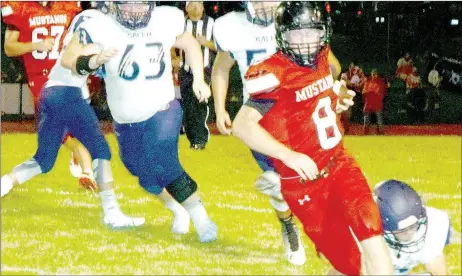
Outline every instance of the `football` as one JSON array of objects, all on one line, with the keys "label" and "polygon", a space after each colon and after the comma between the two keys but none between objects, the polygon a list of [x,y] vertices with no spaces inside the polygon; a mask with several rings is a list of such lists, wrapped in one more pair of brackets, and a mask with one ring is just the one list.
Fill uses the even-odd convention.
[{"label": "football", "polygon": [[339,87],[339,94],[338,92],[339,99],[342,103],[343,99],[348,99],[352,100],[354,98],[355,94],[353,91],[348,89],[345,82],[344,81],[340,81],[341,85]]}]

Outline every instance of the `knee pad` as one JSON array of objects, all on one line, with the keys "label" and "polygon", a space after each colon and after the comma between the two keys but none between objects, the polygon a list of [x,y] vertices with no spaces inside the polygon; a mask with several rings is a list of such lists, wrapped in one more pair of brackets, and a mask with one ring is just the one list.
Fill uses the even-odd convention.
[{"label": "knee pad", "polygon": [[277,211],[281,212],[285,212],[289,210],[289,207],[285,200],[279,200],[272,197],[270,197],[270,200],[269,200],[273,208]]},{"label": "knee pad", "polygon": [[281,193],[281,184],[280,177],[276,172],[272,171],[266,171],[254,182],[255,189],[269,196],[279,200],[283,200],[283,197]]},{"label": "knee pad", "polygon": [[196,192],[198,187],[196,182],[186,173],[185,173],[171,183],[166,186],[166,190],[172,195],[172,197],[180,203],[182,203],[194,193]]},{"label": "knee pad", "polygon": [[[12,172],[15,176],[18,181],[19,184],[22,184],[35,176],[40,174],[42,173],[42,169],[41,167],[34,158],[33,158],[29,160],[25,162],[24,162],[13,168]],[[50,167],[45,173],[49,171],[50,170],[52,166],[50,166]]]},{"label": "knee pad", "polygon": [[113,182],[112,170],[111,169],[110,162],[109,160],[101,159],[94,159],[92,163],[93,170],[95,179],[97,184],[99,185],[108,183]]}]

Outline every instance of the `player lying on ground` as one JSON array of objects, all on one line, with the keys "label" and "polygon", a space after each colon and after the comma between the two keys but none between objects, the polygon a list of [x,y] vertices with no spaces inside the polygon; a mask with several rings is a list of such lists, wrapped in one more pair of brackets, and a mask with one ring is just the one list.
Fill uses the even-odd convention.
[{"label": "player lying on ground", "polygon": [[245,76],[245,86],[251,98],[239,111],[232,128],[233,133],[251,148],[271,157],[281,180],[281,193],[292,211],[302,222],[305,232],[315,245],[318,252],[327,258],[337,272],[356,275],[361,273],[376,275],[389,275],[393,273],[389,252],[382,235],[382,225],[378,208],[372,197],[371,191],[359,165],[343,146],[343,132],[336,114],[337,100],[343,101],[339,96],[342,84],[334,81],[328,60],[331,49],[326,43],[326,25],[319,8],[312,2],[284,2],[277,8],[275,18],[276,38],[280,51],[268,58],[250,67]]},{"label": "player lying on ground", "polygon": [[450,243],[451,235],[451,223],[448,214],[445,212],[425,205],[422,199],[412,187],[403,182],[395,180],[387,180],[376,185],[374,189],[374,196],[380,211],[382,219],[385,239],[389,247],[394,268],[395,275],[408,275],[418,264],[423,264],[427,272],[433,275],[447,275],[445,260],[444,247]]}]

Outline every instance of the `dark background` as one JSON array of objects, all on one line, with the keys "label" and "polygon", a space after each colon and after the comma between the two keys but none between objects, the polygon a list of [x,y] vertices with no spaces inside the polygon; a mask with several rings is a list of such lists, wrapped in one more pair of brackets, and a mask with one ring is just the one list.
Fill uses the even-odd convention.
[{"label": "dark background", "polygon": [[[436,118],[429,118],[429,123],[462,123],[462,2],[406,2],[402,1],[386,2],[373,1],[369,2],[342,1],[329,3],[331,9],[330,16],[332,20],[333,32],[331,43],[333,51],[342,64],[342,71],[346,70],[350,62],[354,61],[362,67],[368,76],[371,69],[376,67],[382,76],[389,77],[394,75],[398,59],[406,52],[410,53],[421,76],[425,89],[430,89],[427,79],[428,72],[432,69],[436,61],[440,61],[440,66],[444,67],[441,109]],[[396,80],[391,83],[385,102],[384,110],[385,124],[394,124],[409,123],[409,119],[396,113],[403,99],[402,92],[404,88],[403,83]],[[25,82],[25,78],[21,64],[18,59],[10,59],[5,56],[2,42],[2,72],[7,73],[2,78],[2,82]],[[243,7],[241,1],[233,2],[210,1],[204,3],[206,14],[215,18],[221,16],[230,11],[242,11]],[[242,86],[238,70],[236,65],[232,72],[229,97],[231,113],[235,113],[240,105]],[[353,110],[352,121],[361,122],[361,107],[360,102]],[[172,5],[184,10],[185,2],[166,1],[156,3],[160,5]],[[459,25],[455,26],[450,25],[451,19],[459,19]],[[82,1],[83,8],[89,8],[89,2]],[[2,39],[4,36],[5,24],[2,24]],[[107,114],[100,114],[102,118],[108,118]],[[329,2],[318,2],[322,6]],[[210,120],[214,121],[214,116],[210,116]],[[379,21],[382,16],[385,22]],[[379,23],[375,22],[378,16]]]}]

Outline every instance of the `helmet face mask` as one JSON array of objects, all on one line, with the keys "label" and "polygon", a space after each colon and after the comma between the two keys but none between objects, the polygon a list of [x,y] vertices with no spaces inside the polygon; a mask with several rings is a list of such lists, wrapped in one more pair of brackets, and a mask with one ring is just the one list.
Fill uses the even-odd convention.
[{"label": "helmet face mask", "polygon": [[248,1],[244,3],[247,17],[249,21],[256,25],[264,26],[265,27],[271,25],[274,21],[274,14],[278,5],[278,2],[254,2]]},{"label": "helmet face mask", "polygon": [[154,2],[138,1],[132,1],[128,2],[124,1],[114,1],[115,11],[115,15],[118,22],[123,26],[129,29],[134,30],[146,27],[150,20],[151,14],[154,8]]},{"label": "helmet face mask", "polygon": [[326,44],[327,40],[326,24],[321,12],[315,5],[310,2],[283,2],[276,12],[276,40],[281,51],[298,64],[302,66],[315,66],[316,60],[318,55]]},{"label": "helmet face mask", "polygon": [[386,241],[390,247],[401,252],[411,253],[415,253],[421,250],[425,244],[425,240],[427,228],[427,217],[419,219],[420,220],[414,224],[401,230],[390,231],[384,230],[384,237]]},{"label": "helmet face mask", "polygon": [[412,187],[402,182],[395,180],[388,180],[382,182],[374,188],[374,197],[379,208],[382,219],[384,233],[384,237],[390,248],[399,252],[414,253],[422,249],[425,244],[426,232],[427,232],[428,220],[424,204],[422,200]]}]

